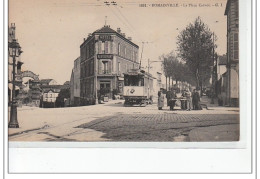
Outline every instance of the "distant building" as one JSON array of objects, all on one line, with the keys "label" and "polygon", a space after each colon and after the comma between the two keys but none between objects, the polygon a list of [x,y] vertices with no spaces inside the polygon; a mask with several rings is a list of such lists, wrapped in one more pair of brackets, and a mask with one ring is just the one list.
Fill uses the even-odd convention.
[{"label": "distant building", "polygon": [[105,26],[97,30],[88,36],[80,46],[81,67],[80,72],[80,91],[81,103],[82,105],[91,104],[95,104],[100,96],[107,96],[112,99],[112,93],[117,93],[122,94],[123,90],[124,81],[123,74],[124,73],[131,69],[135,69],[139,68],[138,55],[138,51],[139,47],[134,43],[133,43],[131,38],[126,38],[125,34],[121,32],[120,27],[116,31],[110,28],[110,26]]},{"label": "distant building", "polygon": [[56,102],[56,98],[58,97],[60,90],[61,89],[57,89],[58,88],[54,89],[45,89],[43,92],[43,102],[50,102],[54,103]]},{"label": "distant building", "polygon": [[227,56],[225,55],[221,56],[219,56],[217,60],[217,80],[219,80],[222,76],[225,72],[226,74],[227,68]]},{"label": "distant building", "polygon": [[51,79],[41,79],[40,81],[40,85],[46,86],[47,85],[58,85],[58,84],[55,80]]},{"label": "distant building", "polygon": [[158,72],[156,74],[156,83],[154,83],[153,90],[154,91],[153,94],[154,92],[153,96],[156,97],[158,96],[158,90],[159,92],[162,87],[162,80],[161,79],[162,73]]},{"label": "distant building", "polygon": [[227,98],[226,96],[227,105],[232,106],[239,106],[239,1],[237,0],[228,0],[226,5],[225,14],[227,17],[227,75],[226,73],[227,79],[227,86],[226,84],[227,90]]},{"label": "distant building", "polygon": [[217,80],[215,90],[217,91],[215,91],[218,98],[218,101],[219,105],[224,106],[222,105],[227,105],[227,66],[227,56],[225,55],[221,56],[219,56],[217,60],[217,67],[216,65],[217,73]]},{"label": "distant building", "polygon": [[74,64],[71,75],[70,84],[70,100],[71,106],[79,106],[80,104],[80,57],[78,57],[74,62]]},{"label": "distant building", "polygon": [[42,91],[42,100],[41,107],[55,107],[56,98],[57,98],[61,90],[65,89],[69,89],[70,87],[69,82],[66,82],[62,85],[58,85],[56,81],[52,79],[43,79],[41,80],[40,81],[40,87]]}]

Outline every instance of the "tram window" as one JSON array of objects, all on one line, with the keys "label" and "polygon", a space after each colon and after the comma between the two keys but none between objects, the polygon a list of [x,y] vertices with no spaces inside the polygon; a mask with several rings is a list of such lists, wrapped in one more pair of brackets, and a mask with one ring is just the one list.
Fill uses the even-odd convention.
[{"label": "tram window", "polygon": [[140,79],[139,80],[139,86],[144,86],[144,79],[142,78]]}]

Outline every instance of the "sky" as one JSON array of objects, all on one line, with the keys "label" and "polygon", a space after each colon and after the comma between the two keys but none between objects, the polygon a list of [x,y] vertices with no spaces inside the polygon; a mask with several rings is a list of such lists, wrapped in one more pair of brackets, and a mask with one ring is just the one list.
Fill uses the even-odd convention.
[{"label": "sky", "polygon": [[[105,23],[115,30],[120,27],[123,33],[128,37],[132,37],[132,41],[139,46],[139,57],[140,59],[143,43],[142,66],[147,66],[148,58],[152,61],[157,61],[159,56],[169,53],[177,50],[176,39],[178,35],[188,24],[193,22],[199,16],[217,36],[216,44],[218,45],[216,52],[221,55],[226,53],[226,17],[224,14],[227,0],[128,0],[113,0],[118,4],[115,6],[111,5],[112,1],[108,0],[110,6],[105,5],[105,0],[9,0],[9,24],[15,23],[16,27],[16,37],[24,52],[20,58],[24,63],[21,70],[29,70],[39,75],[40,79],[49,78],[54,79],[60,84],[70,80],[74,60],[80,55],[80,46],[85,38],[91,33],[105,25]],[[161,63],[153,63],[151,69],[154,73],[158,71],[161,72]],[[170,4],[173,6],[178,5],[177,7],[152,7],[152,4],[163,4],[166,6]],[[145,3],[147,7],[140,7]]]}]

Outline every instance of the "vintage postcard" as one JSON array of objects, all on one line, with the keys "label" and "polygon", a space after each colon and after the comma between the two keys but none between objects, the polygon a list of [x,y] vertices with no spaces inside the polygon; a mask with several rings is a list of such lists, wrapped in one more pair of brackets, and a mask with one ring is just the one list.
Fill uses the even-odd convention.
[{"label": "vintage postcard", "polygon": [[[126,172],[178,172],[182,173],[203,172],[250,172],[250,150],[252,129],[250,96],[251,76],[250,3],[244,0],[90,0],[8,0],[7,44],[8,52],[5,65],[8,72],[6,79],[6,117],[4,123],[8,133],[9,173],[36,172]],[[53,163],[68,161],[74,166]],[[73,148],[71,153],[62,153],[63,149]],[[150,148],[165,150],[163,154]],[[91,148],[97,148],[96,154],[92,154]],[[102,148],[106,148],[110,153],[104,153]],[[130,151],[138,147],[140,151]],[[30,148],[31,152],[26,151],[25,148]]]},{"label": "vintage postcard", "polygon": [[144,0],[140,1],[122,0],[113,1],[91,0],[9,0],[8,45],[8,136],[9,142],[78,142],[102,142],[106,144],[115,142],[240,142],[241,136],[239,65],[240,60],[239,45],[239,0],[176,0],[152,1]]}]

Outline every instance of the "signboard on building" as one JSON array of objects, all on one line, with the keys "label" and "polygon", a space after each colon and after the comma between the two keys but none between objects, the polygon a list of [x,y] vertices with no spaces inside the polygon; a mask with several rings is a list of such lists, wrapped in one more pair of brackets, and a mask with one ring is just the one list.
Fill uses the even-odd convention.
[{"label": "signboard on building", "polygon": [[113,59],[113,54],[97,54],[97,58],[100,59]]},{"label": "signboard on building", "polygon": [[111,35],[100,35],[99,38],[99,40],[104,41],[111,41],[112,39]]}]

